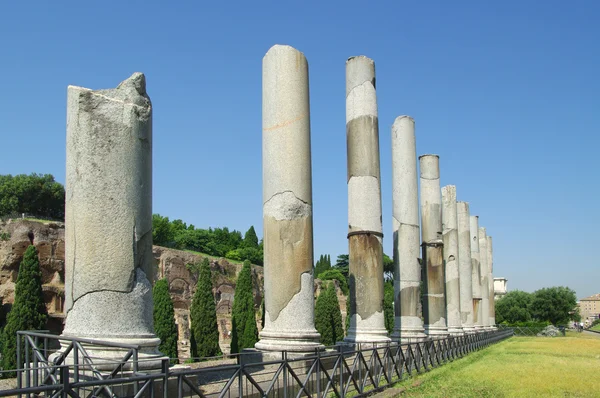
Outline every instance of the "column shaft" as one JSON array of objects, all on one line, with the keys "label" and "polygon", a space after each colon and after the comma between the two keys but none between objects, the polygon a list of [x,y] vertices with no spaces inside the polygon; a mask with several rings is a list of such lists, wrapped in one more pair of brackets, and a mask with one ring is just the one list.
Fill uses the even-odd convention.
[{"label": "column shaft", "polygon": [[495,328],[496,321],[495,320],[495,305],[494,290],[493,267],[493,256],[492,237],[487,235],[488,270],[489,269],[488,277],[489,295],[489,304],[490,326]]},{"label": "column shaft", "polygon": [[442,211],[439,168],[439,157],[435,155],[423,155],[419,157],[420,163],[421,209],[423,260],[425,274],[423,311],[425,320],[425,331],[429,336],[442,337],[448,334],[446,319],[445,279],[443,252],[442,229]]},{"label": "column shaft", "polygon": [[310,351],[320,347],[320,336],[314,326],[313,263],[312,190],[308,64],[303,54],[290,46],[275,45],[269,50],[263,59],[263,200],[264,256],[265,326],[255,347],[259,349],[271,351]]},{"label": "column shaft", "polygon": [[481,279],[482,302],[481,306],[482,318],[482,324],[485,329],[490,329],[489,318],[489,288],[488,279],[489,275],[487,253],[487,240],[486,229],[480,226],[479,231],[479,245],[480,257]]},{"label": "column shaft", "polygon": [[458,237],[459,249],[459,267],[460,279],[461,321],[463,329],[466,333],[474,332],[474,318],[472,276],[471,246],[470,227],[470,219],[469,204],[465,202],[457,202]]},{"label": "column shaft", "polygon": [[481,330],[483,327],[483,321],[481,307],[482,296],[481,285],[480,251],[479,250],[479,229],[478,216],[470,216],[470,226],[471,248],[472,279],[473,302],[474,314],[474,326],[476,330]]},{"label": "column shaft", "polygon": [[[65,218],[65,299],[66,320],[63,335],[82,338],[94,338],[141,345],[146,354],[155,355],[160,340],[154,335],[151,281],[154,277],[154,263],[152,254],[152,105],[146,93],[145,76],[140,73],[136,73],[115,88],[95,91],[81,87],[69,86],[67,100],[66,195]],[[100,352],[96,356],[112,358],[116,353]]]},{"label": "column shaft", "polygon": [[413,119],[408,116],[400,116],[395,121],[392,127],[392,176],[393,204],[394,284],[395,310],[394,330],[391,338],[404,343],[426,339],[422,320],[419,315],[418,307],[420,302],[421,266],[419,262],[420,252],[420,241],[417,164],[416,151],[415,124]]},{"label": "column shaft", "polygon": [[443,250],[445,266],[445,272],[447,319],[448,332],[452,335],[463,335],[461,319],[460,295],[459,263],[460,261],[458,243],[456,189],[455,185],[449,185],[442,188],[442,197],[443,207],[442,212]]},{"label": "column shaft", "polygon": [[349,58],[346,64],[346,115],[348,192],[350,301],[350,327],[345,340],[349,342],[364,342],[371,341],[384,342],[389,341],[385,327],[383,308],[383,263],[380,176],[379,143],[378,121],[375,85],[375,66],[372,60],[363,56]]}]

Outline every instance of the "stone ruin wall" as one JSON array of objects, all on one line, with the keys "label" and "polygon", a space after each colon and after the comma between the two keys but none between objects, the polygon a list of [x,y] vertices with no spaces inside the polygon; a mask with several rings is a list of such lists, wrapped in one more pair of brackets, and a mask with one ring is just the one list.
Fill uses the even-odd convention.
[{"label": "stone ruin wall", "polygon": [[[23,220],[0,221],[0,235],[6,232],[10,237],[5,240],[0,239],[0,296],[6,313],[14,301],[14,291],[20,263],[33,235],[33,242],[39,253],[44,296],[49,315],[48,329],[54,333],[60,333],[63,327],[64,317],[64,298],[65,232],[63,223],[45,223]],[[187,264],[200,264],[203,257],[189,252],[171,249],[153,245],[153,254],[157,267],[157,278],[167,277],[169,288],[175,309],[175,316],[179,331],[178,349],[180,358],[190,358],[190,324],[189,309],[197,280],[197,275],[188,269]],[[213,280],[213,294],[216,299],[217,322],[220,334],[220,345],[223,352],[228,354],[231,337],[231,311],[237,277],[243,264],[230,263],[227,259],[211,259],[211,268]],[[263,267],[253,265],[254,299],[259,332],[261,329],[260,308],[263,297]],[[346,315],[346,298],[336,284],[343,320]],[[323,288],[322,281],[315,279],[314,290],[316,298]]]}]

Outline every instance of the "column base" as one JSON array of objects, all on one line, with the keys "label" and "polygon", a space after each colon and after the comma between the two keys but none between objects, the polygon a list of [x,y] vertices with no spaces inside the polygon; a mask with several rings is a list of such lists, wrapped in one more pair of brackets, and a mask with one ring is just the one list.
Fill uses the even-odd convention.
[{"label": "column base", "polygon": [[465,333],[463,329],[464,328],[453,328],[449,327],[448,330],[449,337],[450,336],[455,337],[459,337],[464,335]]},{"label": "column base", "polygon": [[447,327],[442,327],[429,325],[425,325],[424,330],[425,328],[425,333],[431,338],[443,338],[448,337],[449,333]]},{"label": "column base", "polygon": [[395,329],[392,333],[391,340],[395,342],[399,342],[400,344],[417,343],[427,341],[429,338],[424,332],[423,328],[419,329]]},{"label": "column base", "polygon": [[[147,370],[160,369],[163,360],[169,359],[157,350],[161,340],[155,336],[151,337],[129,338],[125,337],[121,338],[111,338],[93,339],[84,337],[68,335],[63,334],[64,339],[59,338],[61,345],[60,351],[54,355],[58,356],[67,349],[71,342],[70,338],[76,338],[85,351],[85,353],[92,361],[95,368],[102,371],[114,369],[116,362],[122,360],[131,348],[114,346],[109,344],[117,344],[139,346],[138,353],[138,370]],[[74,361],[75,350],[73,348],[65,359],[65,364],[72,365]],[[133,370],[134,357],[131,356],[123,368],[125,370]],[[80,365],[84,365],[84,354],[79,351],[77,360]]]},{"label": "column base", "polygon": [[463,327],[463,330],[465,334],[472,334],[476,333],[476,329],[472,326],[468,327]]},{"label": "column base", "polygon": [[280,351],[303,352],[313,352],[316,350],[323,350],[324,346],[319,342],[320,336],[317,331],[294,332],[274,331],[263,330],[259,334],[260,341],[255,344],[255,349],[263,351]]}]

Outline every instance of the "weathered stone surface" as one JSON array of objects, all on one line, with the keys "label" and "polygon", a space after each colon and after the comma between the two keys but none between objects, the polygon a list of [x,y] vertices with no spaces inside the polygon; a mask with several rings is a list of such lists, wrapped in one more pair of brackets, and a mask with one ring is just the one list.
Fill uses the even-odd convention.
[{"label": "weathered stone surface", "polygon": [[421,230],[423,249],[423,259],[425,270],[423,311],[425,320],[425,332],[431,336],[442,337],[448,335],[448,330],[446,320],[446,307],[444,265],[442,231],[442,209],[440,185],[439,160],[439,155],[423,155],[419,157],[420,165],[421,202]]},{"label": "weathered stone surface", "polygon": [[479,227],[479,232],[478,236],[479,242],[480,257],[481,279],[480,278],[482,297],[481,311],[482,315],[482,324],[485,329],[490,329],[491,327],[489,323],[489,280],[488,282],[489,275],[487,255],[487,240],[486,229],[483,227]]},{"label": "weathered stone surface", "polygon": [[395,341],[408,342],[427,339],[418,308],[420,301],[421,267],[419,262],[420,252],[420,242],[418,188],[415,128],[414,120],[408,116],[399,116],[395,121],[392,127],[392,171],[393,217],[394,267],[395,319],[392,337]]},{"label": "weathered stone surface", "polygon": [[310,141],[310,120],[308,74],[308,64],[303,54],[290,46],[275,45],[269,50],[263,59],[263,202],[265,294],[266,315],[265,328],[260,333],[260,340],[254,347],[264,350],[312,351],[321,346],[319,342],[320,337],[314,326],[314,307],[313,282],[312,183]]},{"label": "weathered stone surface", "polygon": [[373,60],[363,56],[349,58],[346,64],[346,118],[347,152],[349,246],[350,303],[350,326],[345,341],[352,342],[389,342],[383,312],[383,264],[381,202],[378,119],[375,86],[375,69]]},{"label": "weathered stone surface", "polygon": [[489,325],[494,328],[496,323],[495,318],[495,293],[494,289],[493,266],[493,245],[491,236],[487,236],[487,242],[488,268],[489,274],[488,272],[489,306],[489,314],[490,318]]},{"label": "weathered stone surface", "polygon": [[457,202],[458,239],[459,247],[459,272],[461,321],[463,329],[466,333],[471,333],[475,331],[474,326],[473,301],[472,274],[471,252],[470,231],[470,215],[469,204],[466,202]]},{"label": "weathered stone surface", "polygon": [[447,318],[448,333],[452,335],[461,335],[464,333],[462,329],[460,303],[459,255],[458,248],[458,236],[456,192],[456,187],[452,185],[442,187],[442,195],[443,209],[442,213],[443,235],[443,248],[445,267],[445,271]]},{"label": "weathered stone surface", "polygon": [[159,339],[154,336],[150,281],[154,279],[154,268],[152,258],[152,106],[146,91],[145,76],[140,73],[136,73],[113,89],[96,91],[69,85],[67,99],[67,148],[65,224],[66,319],[63,335],[79,337],[110,338],[125,342],[132,339],[144,346],[148,355],[158,355],[156,349]]},{"label": "weathered stone surface", "polygon": [[471,250],[472,278],[473,307],[474,309],[474,326],[476,330],[481,330],[483,327],[483,321],[481,307],[482,294],[481,287],[481,270],[479,244],[479,225],[478,216],[470,215],[470,228]]}]

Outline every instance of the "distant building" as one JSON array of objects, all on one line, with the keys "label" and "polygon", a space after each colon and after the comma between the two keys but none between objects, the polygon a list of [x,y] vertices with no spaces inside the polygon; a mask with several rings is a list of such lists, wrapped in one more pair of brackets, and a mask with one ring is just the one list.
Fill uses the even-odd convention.
[{"label": "distant building", "polygon": [[501,298],[507,294],[507,278],[499,277],[495,277],[494,280],[494,299],[497,300]]},{"label": "distant building", "polygon": [[582,318],[582,322],[585,322],[587,320],[592,321],[600,318],[600,293],[579,300],[577,304]]}]

